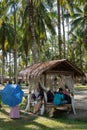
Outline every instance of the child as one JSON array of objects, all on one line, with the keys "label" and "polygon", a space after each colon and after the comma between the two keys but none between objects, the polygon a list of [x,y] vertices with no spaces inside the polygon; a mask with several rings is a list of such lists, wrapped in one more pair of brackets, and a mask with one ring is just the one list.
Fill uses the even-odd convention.
[{"label": "child", "polygon": [[13,107],[11,107],[10,114],[9,113],[10,118],[15,119],[20,118],[20,114],[18,105],[17,105]]}]

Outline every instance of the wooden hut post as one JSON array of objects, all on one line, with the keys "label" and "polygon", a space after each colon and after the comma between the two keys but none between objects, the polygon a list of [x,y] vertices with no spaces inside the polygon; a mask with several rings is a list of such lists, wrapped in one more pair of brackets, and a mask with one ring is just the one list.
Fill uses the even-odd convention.
[{"label": "wooden hut post", "polygon": [[[71,104],[72,102],[72,107],[74,114],[75,115],[76,115],[75,104],[74,93],[74,89],[72,93],[71,96],[72,96],[72,100]],[[73,73],[72,77],[73,83],[74,81],[74,75]],[[74,86],[72,87],[74,88]]]},{"label": "wooden hut post", "polygon": [[27,105],[25,111],[30,111],[30,107],[31,99],[31,81],[30,83],[28,79],[28,92],[27,101]]},{"label": "wooden hut post", "polygon": [[46,83],[46,73],[42,79],[41,78],[39,82],[40,82],[42,89],[43,87],[44,93],[44,101],[47,102],[47,97],[46,90],[47,92]]},{"label": "wooden hut post", "polygon": [[47,92],[46,87],[46,73],[42,79],[40,79],[39,83],[40,81],[40,84],[43,89],[44,93],[44,103],[42,105],[40,111],[41,109],[40,114],[41,115],[43,115],[45,111],[45,105],[47,102],[47,97],[46,90]]}]

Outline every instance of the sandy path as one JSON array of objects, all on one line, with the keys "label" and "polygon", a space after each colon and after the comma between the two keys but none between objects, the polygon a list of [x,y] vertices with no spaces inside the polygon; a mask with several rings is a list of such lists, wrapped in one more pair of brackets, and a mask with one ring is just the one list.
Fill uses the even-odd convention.
[{"label": "sandy path", "polygon": [[80,109],[87,110],[87,91],[79,91],[75,93],[75,105],[77,109]]}]

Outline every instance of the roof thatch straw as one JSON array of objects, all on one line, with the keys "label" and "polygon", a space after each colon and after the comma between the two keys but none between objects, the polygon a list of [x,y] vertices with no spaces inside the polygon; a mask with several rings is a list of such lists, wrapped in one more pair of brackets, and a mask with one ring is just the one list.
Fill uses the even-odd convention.
[{"label": "roof thatch straw", "polygon": [[27,76],[28,74],[29,78],[39,78],[42,74],[49,73],[50,72],[51,73],[55,73],[53,72],[57,73],[56,72],[60,73],[64,72],[63,73],[67,72],[65,73],[69,72],[74,74],[73,75],[78,77],[81,76],[85,76],[84,72],[80,69],[74,64],[69,61],[66,59],[60,59],[62,60],[57,60],[49,61],[41,63],[34,64],[30,66],[29,66],[26,68],[25,68],[19,72],[19,75],[23,76]]}]

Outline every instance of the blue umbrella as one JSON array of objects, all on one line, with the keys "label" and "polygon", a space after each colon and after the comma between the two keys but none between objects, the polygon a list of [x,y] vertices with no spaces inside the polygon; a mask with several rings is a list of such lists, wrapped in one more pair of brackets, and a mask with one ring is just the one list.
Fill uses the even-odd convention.
[{"label": "blue umbrella", "polygon": [[19,104],[20,103],[21,103],[23,95],[24,95],[24,92],[23,92],[18,84],[7,84],[3,90],[1,92],[2,102],[5,104],[11,106],[9,107],[13,107]]}]

